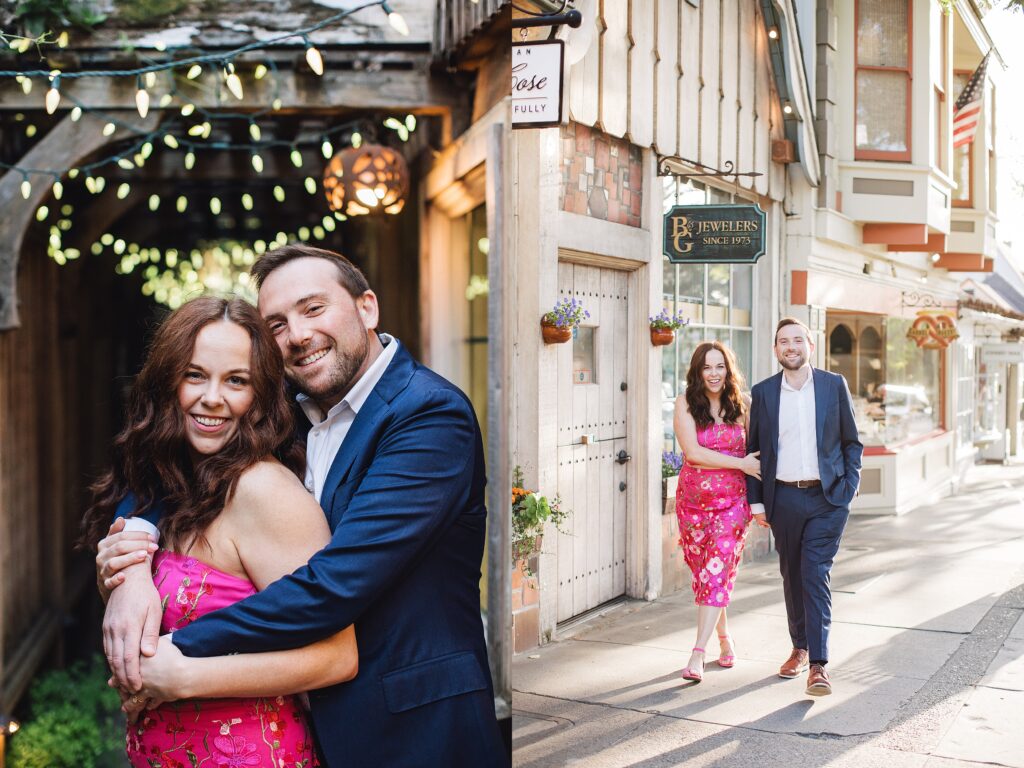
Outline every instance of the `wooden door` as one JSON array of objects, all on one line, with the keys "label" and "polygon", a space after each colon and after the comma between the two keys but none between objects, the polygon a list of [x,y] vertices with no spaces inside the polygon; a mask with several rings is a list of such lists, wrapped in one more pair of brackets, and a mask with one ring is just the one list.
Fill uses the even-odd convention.
[{"label": "wooden door", "polygon": [[559,298],[576,298],[591,313],[571,342],[559,346],[557,367],[558,493],[566,510],[572,510],[558,538],[557,558],[558,568],[557,621],[564,621],[625,593],[627,509],[632,492],[627,440],[627,398],[629,394],[627,313],[628,301],[628,274],[622,271],[560,262],[558,271]]}]

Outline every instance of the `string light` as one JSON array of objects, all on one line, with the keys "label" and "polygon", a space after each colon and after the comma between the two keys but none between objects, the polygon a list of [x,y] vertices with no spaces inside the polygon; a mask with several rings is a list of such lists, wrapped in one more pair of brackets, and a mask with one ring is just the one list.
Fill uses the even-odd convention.
[{"label": "string light", "polygon": [[130,185],[126,182],[120,184],[117,191],[117,195],[118,199],[123,199],[127,198],[130,193]]},{"label": "string light", "polygon": [[26,176],[21,183],[20,187],[21,193],[23,198],[27,200],[30,198],[32,190],[31,183]]},{"label": "string light", "polygon": [[261,131],[258,124],[255,122],[250,122],[249,129],[249,133],[252,140],[257,142],[261,140]]},{"label": "string light", "polygon": [[59,105],[60,100],[59,85],[60,76],[55,76],[51,82],[51,86],[45,97],[45,111],[49,114],[53,115]]},{"label": "string light", "polygon": [[189,69],[185,77],[189,80],[196,80],[202,73],[202,67],[198,64],[193,64]]},{"label": "string light", "polygon": [[262,157],[257,153],[253,153],[251,159],[251,163],[254,170],[258,173],[262,173],[264,169],[264,165]]},{"label": "string light", "polygon": [[300,152],[294,145],[290,153],[290,158],[293,165],[297,168],[301,168],[303,164],[302,156]]},{"label": "string light", "polygon": [[143,83],[142,77],[137,77],[137,89],[135,99],[137,110],[141,118],[146,118],[150,105],[150,96]]},{"label": "string light", "polygon": [[258,64],[254,71],[254,79],[258,81],[263,79],[268,72],[268,68],[263,64]]},{"label": "string light", "polygon": [[225,82],[229,91],[239,100],[244,99],[243,90],[241,81],[234,69],[234,65],[229,62],[224,67]]},{"label": "string light", "polygon": [[306,61],[311,70],[318,76],[322,76],[324,72],[324,63],[321,55],[318,49],[312,45],[308,38],[304,36],[303,38],[306,50],[305,55]]},{"label": "string light", "polygon": [[333,145],[328,138],[324,138],[320,148],[324,158],[329,160],[333,157],[334,153]]},{"label": "string light", "polygon": [[381,2],[382,9],[387,15],[388,22],[394,30],[403,36],[408,37],[410,33],[409,27],[404,19],[400,14],[393,11],[388,2]]},{"label": "string light", "polygon": [[70,116],[72,121],[75,122],[79,121],[83,113],[81,107],[76,105],[72,110]]},{"label": "string light", "polygon": [[160,203],[160,199],[159,195],[155,194],[151,194],[148,201],[148,206],[150,211],[154,212],[158,210]]}]

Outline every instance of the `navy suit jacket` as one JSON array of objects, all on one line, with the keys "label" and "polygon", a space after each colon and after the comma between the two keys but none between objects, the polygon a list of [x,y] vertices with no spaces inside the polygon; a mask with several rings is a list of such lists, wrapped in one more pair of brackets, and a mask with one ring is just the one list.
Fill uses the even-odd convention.
[{"label": "navy suit jacket", "polygon": [[[846,381],[841,375],[814,368],[813,376],[819,475],[826,500],[836,507],[847,507],[859,489],[863,446],[860,442],[850,394]],[[761,479],[746,476],[749,503],[764,503],[767,521],[772,520],[779,437],[779,411],[783,373],[779,373],[753,386],[751,394],[748,436],[748,452],[760,451]]]},{"label": "navy suit jacket", "polygon": [[353,681],[308,693],[317,736],[329,768],[375,768],[405,766],[507,766],[511,762],[497,725],[480,609],[479,579],[485,535],[485,474],[481,436],[471,403],[459,389],[417,362],[401,347],[356,417],[330,469],[320,501],[333,532],[330,543],[301,568],[245,600],[205,616],[173,634],[173,642],[188,656],[212,656],[302,647],[356,623],[360,671]]}]

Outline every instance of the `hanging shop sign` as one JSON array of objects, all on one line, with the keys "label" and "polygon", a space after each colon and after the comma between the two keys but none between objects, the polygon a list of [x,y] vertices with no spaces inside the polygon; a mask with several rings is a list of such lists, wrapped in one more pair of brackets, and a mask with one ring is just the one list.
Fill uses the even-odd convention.
[{"label": "hanging shop sign", "polygon": [[765,213],[758,205],[726,204],[673,206],[664,216],[664,253],[672,263],[755,263],[765,252]]},{"label": "hanging shop sign", "polygon": [[986,344],[981,347],[981,359],[984,364],[989,365],[1019,365],[1024,364],[1024,344],[1018,343],[1004,343],[1000,344]]},{"label": "hanging shop sign", "polygon": [[536,42],[512,44],[512,128],[537,128],[557,126],[561,124],[562,108],[564,44],[560,39]]},{"label": "hanging shop sign", "polygon": [[915,342],[920,349],[945,349],[959,336],[953,316],[947,313],[925,310],[917,313],[916,318],[907,332],[906,337]]}]

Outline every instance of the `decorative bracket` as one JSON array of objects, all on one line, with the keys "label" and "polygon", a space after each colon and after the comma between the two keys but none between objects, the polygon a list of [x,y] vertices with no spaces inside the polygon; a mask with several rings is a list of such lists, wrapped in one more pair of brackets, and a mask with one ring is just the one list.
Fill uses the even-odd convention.
[{"label": "decorative bracket", "polygon": [[[734,183],[738,183],[739,176],[752,178],[762,176],[761,172],[735,172],[733,161],[725,161],[723,170],[715,169],[697,162],[677,156],[658,156],[658,177],[673,177],[683,180],[693,177],[732,177]],[[672,161],[701,169],[695,172],[681,172],[673,170],[671,166]]]},{"label": "decorative bracket", "polygon": [[580,11],[574,9],[562,13],[546,15],[535,15],[524,18],[521,17],[512,19],[512,27],[522,29],[533,27],[567,25],[572,28],[578,28],[582,25],[583,17]]},{"label": "decorative bracket", "polygon": [[923,309],[932,308],[947,310],[956,308],[948,306],[931,294],[918,291],[901,291],[901,308],[919,308]]}]

